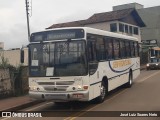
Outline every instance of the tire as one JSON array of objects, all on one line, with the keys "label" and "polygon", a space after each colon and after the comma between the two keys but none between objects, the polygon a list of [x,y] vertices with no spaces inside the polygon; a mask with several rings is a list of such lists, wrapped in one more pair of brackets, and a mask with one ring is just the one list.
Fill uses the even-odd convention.
[{"label": "tire", "polygon": [[105,99],[105,98],[107,91],[107,87],[106,87],[104,82],[102,80],[100,91],[100,96],[99,96],[95,99],[96,103],[102,103]]},{"label": "tire", "polygon": [[128,88],[131,88],[133,83],[133,79],[131,71],[129,74],[129,80],[126,84],[125,86]]}]

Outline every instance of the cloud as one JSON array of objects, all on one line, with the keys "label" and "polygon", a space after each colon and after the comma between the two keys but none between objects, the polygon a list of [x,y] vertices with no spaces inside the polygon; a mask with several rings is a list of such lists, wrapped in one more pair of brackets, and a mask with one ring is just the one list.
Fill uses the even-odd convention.
[{"label": "cloud", "polygon": [[[113,6],[130,3],[136,2],[141,4],[145,7],[155,6],[160,5],[160,1],[156,0],[148,1],[144,0],[138,1],[140,0],[118,0],[120,1],[114,0],[111,1],[107,0],[32,0],[32,17],[30,17],[30,24],[31,32],[42,30],[43,30],[53,24],[64,22],[87,19],[89,17],[95,13],[111,11]],[[4,41],[5,43],[5,48],[9,48],[20,47],[24,44],[28,44],[26,15],[25,6],[25,0],[0,0],[0,41]]]},{"label": "cloud", "polygon": [[9,8],[13,6],[15,2],[16,4],[17,0],[0,0],[0,10],[4,8]]},{"label": "cloud", "polygon": [[[28,39],[26,26],[23,24],[15,24],[14,27],[13,27],[7,32],[1,32],[0,34],[2,43],[3,41],[5,45],[5,49],[14,48],[18,48],[23,46],[21,45],[27,45],[28,43]],[[11,44],[8,44],[9,43]]]}]

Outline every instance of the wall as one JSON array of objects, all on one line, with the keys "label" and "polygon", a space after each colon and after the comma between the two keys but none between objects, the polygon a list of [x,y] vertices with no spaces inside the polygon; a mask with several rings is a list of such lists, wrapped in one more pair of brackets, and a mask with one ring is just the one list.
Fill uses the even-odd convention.
[{"label": "wall", "polygon": [[[8,63],[16,67],[17,67],[22,64],[24,65],[22,66],[28,66],[28,48],[24,48],[23,51],[24,49],[24,63],[21,63],[21,49],[11,50],[6,50],[0,51],[0,57],[2,57],[3,56],[7,61],[8,59]],[[1,63],[1,58],[0,61]]]},{"label": "wall", "polygon": [[150,40],[154,39],[158,40],[159,47],[160,45],[160,11],[159,13],[160,9],[160,6],[158,6],[156,7],[146,8],[137,10],[142,19],[146,25],[146,27],[142,28],[141,27],[142,34],[141,32],[142,40]]},{"label": "wall", "polygon": [[2,42],[0,42],[0,50],[3,50],[4,48],[4,43]]},{"label": "wall", "polygon": [[129,4],[120,5],[116,6],[113,6],[113,11],[125,9],[133,8],[138,9],[142,9],[143,7],[144,6],[138,3],[131,3]]},{"label": "wall", "polygon": [[22,62],[23,66],[28,66],[28,56],[29,56],[28,52],[28,48],[24,48],[23,51],[24,49],[24,61],[23,64]]},{"label": "wall", "polygon": [[[113,21],[109,22],[105,22],[92,24],[85,25],[85,27],[90,27],[103,30],[108,31],[110,31],[110,24],[113,23],[117,23],[117,24],[118,25],[119,22],[121,21]],[[125,24],[130,25],[136,27],[138,27],[139,31],[139,35],[132,34],[132,35],[131,34],[127,34],[124,32],[119,32],[119,26],[118,26],[117,26],[117,30],[118,29],[117,33],[125,35],[133,36],[134,37],[138,38],[138,39],[141,43],[141,32],[139,27],[131,24],[129,24],[125,22],[121,22]]]},{"label": "wall", "polygon": [[110,22],[103,22],[101,23],[89,24],[85,25],[85,27],[89,27],[103,30],[108,31],[110,31]]},{"label": "wall", "polygon": [[[1,52],[1,56],[3,56],[8,62],[10,64],[17,67],[18,66],[19,66],[21,62],[20,61],[20,50],[4,50],[6,51],[1,51],[0,54]],[[0,58],[0,60],[1,60],[1,59]]]},{"label": "wall", "polygon": [[9,69],[0,69],[0,99],[1,97],[2,96],[7,94],[11,94],[12,90],[12,86],[11,83],[12,85],[9,71]]}]

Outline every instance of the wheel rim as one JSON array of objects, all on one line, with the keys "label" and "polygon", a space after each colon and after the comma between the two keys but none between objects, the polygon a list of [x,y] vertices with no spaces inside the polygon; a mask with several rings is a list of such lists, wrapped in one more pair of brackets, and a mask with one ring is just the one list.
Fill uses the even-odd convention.
[{"label": "wheel rim", "polygon": [[130,79],[129,82],[131,86],[132,83],[132,78],[131,75],[129,79]]},{"label": "wheel rim", "polygon": [[104,85],[102,83],[101,90],[101,98],[104,99],[105,97],[106,91]]}]

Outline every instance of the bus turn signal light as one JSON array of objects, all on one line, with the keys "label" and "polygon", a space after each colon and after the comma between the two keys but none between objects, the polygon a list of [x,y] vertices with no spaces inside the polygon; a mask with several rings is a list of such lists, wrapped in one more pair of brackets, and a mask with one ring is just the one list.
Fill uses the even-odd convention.
[{"label": "bus turn signal light", "polygon": [[88,89],[88,86],[83,86],[83,89],[86,90]]}]

